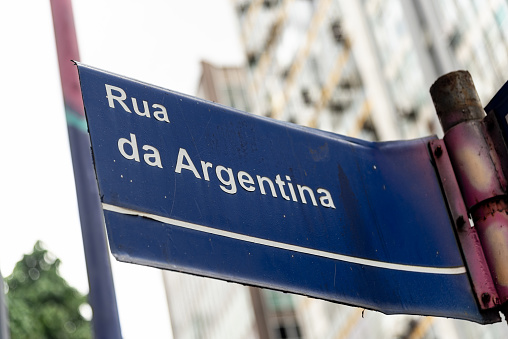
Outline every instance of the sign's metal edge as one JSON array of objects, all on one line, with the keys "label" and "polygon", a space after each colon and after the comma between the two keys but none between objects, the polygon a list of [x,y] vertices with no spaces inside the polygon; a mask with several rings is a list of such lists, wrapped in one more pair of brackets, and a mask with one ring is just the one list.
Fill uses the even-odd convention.
[{"label": "sign's metal edge", "polygon": [[283,249],[345,262],[374,267],[409,272],[435,274],[454,275],[465,274],[466,270],[464,266],[454,267],[437,267],[421,266],[391,263],[338,254],[304,247],[241,234],[209,227],[166,217],[125,208],[109,204],[103,203],[102,205],[104,210],[122,214],[139,216],[175,226],[190,229],[197,231],[221,236],[237,240],[244,241],[266,246]]}]

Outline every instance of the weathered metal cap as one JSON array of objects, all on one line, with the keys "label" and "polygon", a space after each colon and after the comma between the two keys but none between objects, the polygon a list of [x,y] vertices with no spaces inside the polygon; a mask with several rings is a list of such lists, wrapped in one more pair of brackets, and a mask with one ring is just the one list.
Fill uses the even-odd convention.
[{"label": "weathered metal cap", "polygon": [[458,124],[465,121],[482,119],[486,116],[476,90],[471,76],[468,71],[456,71],[444,75],[437,79],[430,89],[430,93],[439,119],[444,132],[446,133],[449,129]]}]

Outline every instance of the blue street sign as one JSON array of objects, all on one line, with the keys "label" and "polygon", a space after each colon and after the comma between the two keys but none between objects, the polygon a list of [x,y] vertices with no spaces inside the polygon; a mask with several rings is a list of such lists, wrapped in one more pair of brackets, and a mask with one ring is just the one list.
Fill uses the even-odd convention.
[{"label": "blue street sign", "polygon": [[253,115],[78,64],[97,177],[112,254],[119,260],[300,294],[376,310],[389,314],[397,313],[431,315],[467,319],[482,323],[494,321],[487,313],[482,313],[474,297],[428,148],[430,138],[399,142],[372,143]]},{"label": "blue street sign", "polygon": [[490,101],[485,108],[485,111],[488,113],[493,112],[500,128],[504,139],[506,144],[508,144],[506,141],[508,141],[508,82],[506,82]]}]

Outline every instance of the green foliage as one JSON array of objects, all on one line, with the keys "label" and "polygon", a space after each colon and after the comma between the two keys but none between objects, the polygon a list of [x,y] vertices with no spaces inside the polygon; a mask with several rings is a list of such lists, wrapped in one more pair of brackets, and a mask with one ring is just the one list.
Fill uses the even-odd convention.
[{"label": "green foliage", "polygon": [[60,260],[53,258],[49,252],[42,247],[41,243],[37,241],[31,254],[25,255],[16,265],[12,274],[5,279],[8,288],[7,297],[11,335],[11,339],[26,338],[74,338],[79,339],[92,337],[90,322],[83,318],[79,311],[80,306],[86,303],[86,297],[73,288],[59,275],[58,268],[60,264]]}]

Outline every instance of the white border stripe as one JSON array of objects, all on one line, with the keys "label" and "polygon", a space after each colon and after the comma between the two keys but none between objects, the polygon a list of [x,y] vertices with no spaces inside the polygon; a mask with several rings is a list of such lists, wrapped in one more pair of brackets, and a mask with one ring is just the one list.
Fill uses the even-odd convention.
[{"label": "white border stripe", "polygon": [[168,224],[197,231],[221,236],[229,238],[291,251],[318,256],[331,259],[362,265],[401,271],[435,274],[453,275],[466,273],[465,266],[443,268],[437,267],[416,266],[410,265],[398,264],[359,258],[303,247],[274,241],[231,232],[191,223],[156,215],[138,211],[103,203],[103,209],[117,213],[144,217]]}]

